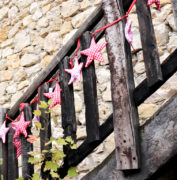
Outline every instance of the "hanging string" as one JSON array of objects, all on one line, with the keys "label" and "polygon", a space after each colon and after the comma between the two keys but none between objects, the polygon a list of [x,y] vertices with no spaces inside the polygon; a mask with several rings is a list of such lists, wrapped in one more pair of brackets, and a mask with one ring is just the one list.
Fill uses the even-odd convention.
[{"label": "hanging string", "polygon": [[73,61],[76,56],[77,58],[77,54],[80,46],[80,36],[78,39],[77,46],[75,54],[72,59],[71,59],[69,63],[70,63],[71,67],[72,70],[73,66],[74,68],[73,63],[72,61]]},{"label": "hanging string", "polygon": [[13,122],[15,120],[12,120],[9,116],[8,118],[7,112],[5,117],[6,121],[8,119]]}]

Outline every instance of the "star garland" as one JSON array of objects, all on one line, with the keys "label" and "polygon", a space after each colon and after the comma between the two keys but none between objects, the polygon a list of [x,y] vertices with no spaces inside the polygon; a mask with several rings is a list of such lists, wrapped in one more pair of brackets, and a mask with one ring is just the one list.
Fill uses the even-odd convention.
[{"label": "star garland", "polygon": [[[95,32],[89,32],[92,34],[92,38],[91,43],[89,48],[84,50],[80,51],[80,54],[87,56],[87,60],[85,64],[85,68],[88,68],[91,63],[95,60],[97,60],[101,62],[105,62],[100,51],[109,43],[107,42],[102,43],[100,44],[96,44],[94,36],[95,34],[104,30],[119,22],[125,18],[127,19],[125,27],[125,37],[129,43],[132,47],[133,48],[132,44],[133,42],[133,33],[131,29],[132,23],[133,22],[128,19],[128,16],[130,12],[134,6],[137,0],[133,0],[133,1],[126,15],[99,29]],[[10,129],[6,127],[6,120],[8,119],[12,121],[12,128],[15,132],[14,137],[13,136],[14,140],[13,144],[17,150],[17,154],[16,156],[17,158],[20,156],[21,152],[21,143],[20,134],[23,134],[26,138],[28,134],[26,130],[27,128],[31,123],[31,121],[25,121],[24,111],[24,107],[25,103],[20,104],[20,105],[22,112],[21,111],[21,116],[18,116],[17,120],[15,121],[10,118],[9,118],[6,113],[6,119],[0,128],[0,138],[2,139],[2,143],[6,143],[6,136]],[[78,40],[75,56],[70,60],[71,69],[65,69],[65,72],[70,74],[71,76],[70,81],[69,79],[68,85],[72,84],[75,80],[81,81],[81,74],[83,67],[83,63],[79,64],[79,60],[77,56],[80,44],[80,37]],[[49,107],[50,109],[58,104],[61,105],[61,89],[58,81],[59,77],[59,73],[56,79],[52,79],[46,82],[47,83],[54,81],[56,81],[55,90],[52,92],[47,93],[43,93],[43,95],[51,99],[53,99],[53,101]],[[152,4],[156,5],[158,10],[161,11],[161,9],[160,0],[148,0],[147,5],[147,6],[151,6]],[[38,89],[37,98],[35,98],[29,105],[33,104],[37,99],[37,103],[36,109],[39,110],[39,89],[43,84],[38,87]],[[39,117],[35,117],[33,122],[39,122]],[[74,66],[72,62],[74,59]],[[31,142],[34,139],[30,139]]]}]

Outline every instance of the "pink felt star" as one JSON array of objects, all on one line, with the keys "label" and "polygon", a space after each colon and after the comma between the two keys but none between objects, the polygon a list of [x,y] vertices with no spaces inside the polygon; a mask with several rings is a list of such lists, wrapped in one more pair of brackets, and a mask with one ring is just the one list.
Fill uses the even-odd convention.
[{"label": "pink felt star", "polygon": [[53,101],[50,106],[49,108],[51,108],[58,104],[62,105],[61,104],[61,90],[60,86],[58,82],[56,82],[56,84],[54,92],[47,93],[43,93],[44,95],[45,96],[51,99],[53,99]]},{"label": "pink felt star", "polygon": [[161,9],[160,0],[148,0],[147,5],[150,6],[154,3],[156,4],[158,10],[161,11]]},{"label": "pink felt star", "polygon": [[18,138],[16,138],[13,143],[16,149],[17,149],[17,153],[16,157],[18,160],[18,158],[21,154],[21,140]]},{"label": "pink felt star", "polygon": [[87,61],[85,65],[85,67],[88,67],[91,63],[93,60],[97,60],[101,62],[104,62],[104,60],[102,56],[100,51],[107,45],[107,42],[102,43],[100,44],[96,44],[94,37],[92,37],[91,44],[89,48],[85,50],[81,51],[80,50],[80,54],[82,54],[88,56]]},{"label": "pink felt star", "polygon": [[0,128],[0,138],[1,138],[3,143],[7,142],[6,141],[6,134],[8,133],[9,129],[10,128],[6,128],[6,121],[4,121],[4,122]]},{"label": "pink felt star", "polygon": [[20,134],[23,134],[26,138],[27,136],[27,131],[26,130],[28,126],[29,126],[31,122],[29,121],[25,121],[24,112],[23,110],[19,121],[16,121],[11,123],[12,125],[12,129],[15,130],[15,133],[13,138],[16,139],[18,137],[19,137]]},{"label": "pink felt star", "polygon": [[81,79],[81,72],[83,67],[83,63],[80,63],[79,65],[78,59],[76,56],[75,61],[74,68],[70,69],[65,69],[65,72],[69,73],[70,75],[71,73],[71,78],[68,84],[69,86],[72,82],[73,83],[74,80],[78,79],[79,82]]},{"label": "pink felt star", "polygon": [[131,29],[132,23],[132,21],[128,19],[127,20],[125,28],[125,36],[130,45],[132,45],[133,39],[133,33]]}]

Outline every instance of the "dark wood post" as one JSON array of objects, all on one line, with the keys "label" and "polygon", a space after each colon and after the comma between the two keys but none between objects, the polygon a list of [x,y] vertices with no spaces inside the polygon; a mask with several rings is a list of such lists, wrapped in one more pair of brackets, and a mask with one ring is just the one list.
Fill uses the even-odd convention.
[{"label": "dark wood post", "polygon": [[[134,85],[132,63],[130,47],[125,38],[124,32],[125,20],[105,30],[106,32],[106,41],[108,42],[107,49],[109,61],[110,62],[111,80],[112,97],[113,105],[113,112],[114,128],[116,148],[117,164],[117,168],[120,170],[136,169],[139,168],[139,161],[138,136],[138,116],[137,109],[134,102],[133,95]],[[103,7],[105,15],[105,20],[107,24],[123,16],[124,14],[123,10],[122,1],[110,0],[103,0]]]}]

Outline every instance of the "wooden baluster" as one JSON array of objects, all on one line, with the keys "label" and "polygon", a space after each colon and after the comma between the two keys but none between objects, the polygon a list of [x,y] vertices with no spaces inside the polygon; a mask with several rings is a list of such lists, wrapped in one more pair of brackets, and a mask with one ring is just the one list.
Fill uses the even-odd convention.
[{"label": "wooden baluster", "polygon": [[[22,173],[24,180],[28,180],[30,176],[34,173],[34,168],[32,164],[28,162],[28,160],[30,156],[28,153],[28,152],[33,151],[33,145],[29,142],[28,142],[26,137],[23,136],[25,135],[21,135],[21,146],[22,162]],[[29,105],[25,105],[24,107],[24,111],[25,121],[31,121],[31,122],[32,123],[32,111],[31,107]],[[29,135],[31,134],[31,129],[32,125],[31,123],[27,129],[28,136]]]},{"label": "wooden baluster", "polygon": [[[4,145],[2,142],[2,138],[0,141],[1,141],[0,144],[0,154],[1,162],[3,163],[0,167],[0,179],[1,179],[3,175],[3,180],[8,180],[8,144],[7,142],[8,140],[6,135],[6,142]],[[1,108],[0,109],[0,126],[4,123],[5,117],[5,115],[7,111],[7,109]]]},{"label": "wooden baluster", "polygon": [[136,9],[138,17],[139,23],[140,24],[139,27],[141,38],[142,45],[143,49],[143,53],[146,71],[148,84],[149,87],[153,85],[159,81],[159,80],[163,80],[160,63],[156,41],[152,20],[150,9],[147,5],[147,0],[140,0],[136,2]]},{"label": "wooden baluster", "polygon": [[62,115],[62,126],[64,130],[64,137],[71,136],[75,141],[76,139],[76,127],[77,129],[76,122],[75,109],[74,100],[73,85],[68,85],[68,83],[70,79],[70,75],[63,70],[65,69],[69,69],[71,68],[69,64],[69,57],[65,57],[64,61],[61,61],[63,62],[59,64],[60,74],[60,80],[59,78],[61,88],[62,90],[61,97],[62,107],[61,105]]},{"label": "wooden baluster", "polygon": [[[97,140],[99,140],[99,121],[98,104],[97,95],[96,78],[94,62],[92,62],[89,66],[89,67],[83,69],[82,73],[83,77],[84,96],[85,105],[86,113],[85,111],[86,119],[86,123],[87,137],[89,142],[93,142]],[[91,39],[91,35],[89,32],[85,32],[81,37],[81,49],[84,50],[90,47]],[[84,62],[84,67],[87,59],[87,56],[81,55],[81,62]]]},{"label": "wooden baluster", "polygon": [[[40,121],[42,126],[43,130],[40,130],[40,136],[41,152],[43,151],[41,150],[48,150],[52,148],[52,145],[46,146],[45,147],[45,143],[46,143],[50,140],[51,134],[51,128],[50,113],[45,113],[46,110],[41,108],[39,108],[41,111]],[[49,99],[45,96],[44,97],[43,93],[47,93],[49,92],[49,88],[48,84],[44,84],[43,86],[39,88],[39,103],[40,105],[40,101],[45,101],[47,103]],[[41,171],[41,175],[43,179],[45,179],[50,178],[50,174],[48,173],[51,171],[47,171],[45,172],[43,171],[44,165],[42,165]],[[46,160],[51,160],[51,157],[49,153],[46,153],[45,161]]]},{"label": "wooden baluster", "polygon": [[[117,168],[120,170],[136,169],[139,168],[139,151],[137,138],[138,136],[138,116],[137,109],[134,102],[133,95],[134,87],[133,72],[131,54],[130,47],[128,43],[125,39],[124,30],[125,24],[125,20],[106,29],[106,41],[108,42],[107,49],[108,56],[110,65],[111,77],[112,96],[113,108],[114,131],[115,137],[116,150],[117,162]],[[103,7],[105,14],[106,25],[124,15],[123,10],[122,2],[114,0],[106,1],[108,0],[103,0]]]},{"label": "wooden baluster", "polygon": [[173,11],[174,19],[176,27],[177,29],[177,1],[175,0],[171,0],[172,7]]}]

